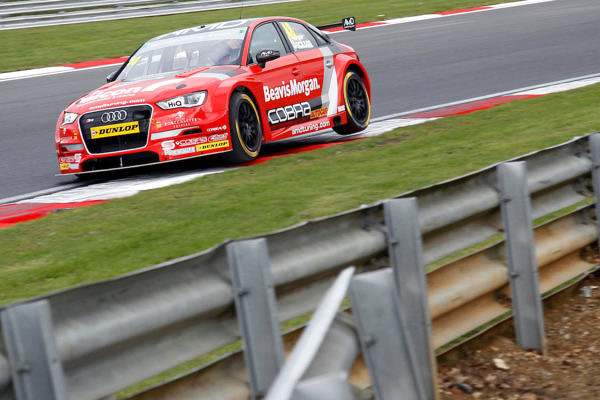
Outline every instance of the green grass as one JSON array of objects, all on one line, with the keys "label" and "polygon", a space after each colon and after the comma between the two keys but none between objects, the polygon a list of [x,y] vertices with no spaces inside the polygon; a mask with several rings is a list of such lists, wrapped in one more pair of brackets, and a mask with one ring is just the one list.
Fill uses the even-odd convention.
[{"label": "green grass", "polygon": [[[129,55],[143,42],[162,33],[200,24],[240,18],[240,9],[224,10],[166,16],[36,28],[0,31],[0,72],[40,67],[124,56]],[[273,15],[280,15],[297,17],[317,25],[339,22],[342,17],[354,15],[359,23],[415,15],[472,7],[489,4],[490,0],[372,0],[368,1],[350,0],[304,0],[296,2],[244,8],[243,14],[245,18]],[[491,0],[492,3],[502,3],[510,0]]]},{"label": "green grass", "polygon": [[0,230],[0,305],[79,284],[101,280],[203,250],[230,238],[240,238],[262,234],[307,220],[343,211],[476,170],[496,162],[568,140],[574,136],[598,130],[600,116],[597,111],[600,95],[597,85],[577,90],[518,102],[467,115],[447,118],[421,125],[399,129],[379,137],[347,143],[315,151],[274,159],[266,163],[204,178],[172,187],[145,192],[134,197],[115,200],[91,207],[66,211],[35,221]]}]

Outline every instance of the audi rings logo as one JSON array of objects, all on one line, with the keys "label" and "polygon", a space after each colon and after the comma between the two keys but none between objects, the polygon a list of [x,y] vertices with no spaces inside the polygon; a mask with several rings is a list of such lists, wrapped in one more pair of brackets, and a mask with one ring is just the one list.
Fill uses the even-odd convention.
[{"label": "audi rings logo", "polygon": [[112,111],[106,112],[101,115],[101,121],[105,123],[122,121],[126,119],[128,113],[124,110],[118,110],[116,111]]}]

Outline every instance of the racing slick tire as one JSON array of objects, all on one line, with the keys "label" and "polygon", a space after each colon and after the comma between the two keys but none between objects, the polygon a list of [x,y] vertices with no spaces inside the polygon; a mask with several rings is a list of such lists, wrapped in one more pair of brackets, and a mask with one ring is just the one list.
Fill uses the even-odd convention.
[{"label": "racing slick tire", "polygon": [[347,71],[343,83],[343,95],[347,118],[347,124],[335,127],[333,127],[334,131],[342,135],[346,135],[358,132],[364,130],[369,124],[371,113],[371,107],[369,97],[365,86],[359,75],[353,71]]},{"label": "racing slick tire", "polygon": [[260,151],[262,143],[262,129],[259,112],[255,103],[248,94],[241,92],[234,92],[230,101],[229,116],[232,145],[232,150],[225,155],[227,161],[237,163],[250,161],[256,158]]}]

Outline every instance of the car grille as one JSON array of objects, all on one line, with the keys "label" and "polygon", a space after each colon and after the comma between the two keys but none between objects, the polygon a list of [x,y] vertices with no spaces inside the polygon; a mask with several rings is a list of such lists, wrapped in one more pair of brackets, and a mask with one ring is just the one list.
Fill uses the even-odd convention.
[{"label": "car grille", "polygon": [[[80,119],[80,126],[83,139],[87,149],[90,154],[103,154],[136,149],[145,147],[148,141],[148,135],[152,111],[152,107],[147,105],[134,106],[100,110],[83,114]],[[99,138],[92,138],[91,129],[130,123],[136,121],[139,123],[139,133],[118,134]],[[113,114],[109,117],[105,116],[103,121],[103,114]]]}]

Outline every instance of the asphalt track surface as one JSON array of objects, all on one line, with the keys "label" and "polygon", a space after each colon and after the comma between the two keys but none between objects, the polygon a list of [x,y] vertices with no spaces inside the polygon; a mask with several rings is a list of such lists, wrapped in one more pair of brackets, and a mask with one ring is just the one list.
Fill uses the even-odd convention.
[{"label": "asphalt track surface", "polygon": [[[600,72],[600,2],[596,0],[559,0],[551,2],[395,25],[391,25],[331,35],[334,39],[354,47],[370,74],[373,91],[373,118],[491,94]],[[106,76],[116,67],[105,67],[53,75],[0,82],[0,199],[78,182],[76,178],[56,176],[57,164],[53,140],[56,121],[61,110],[72,100],[103,84]],[[200,168],[211,162],[205,160],[184,164],[184,168]]]}]

